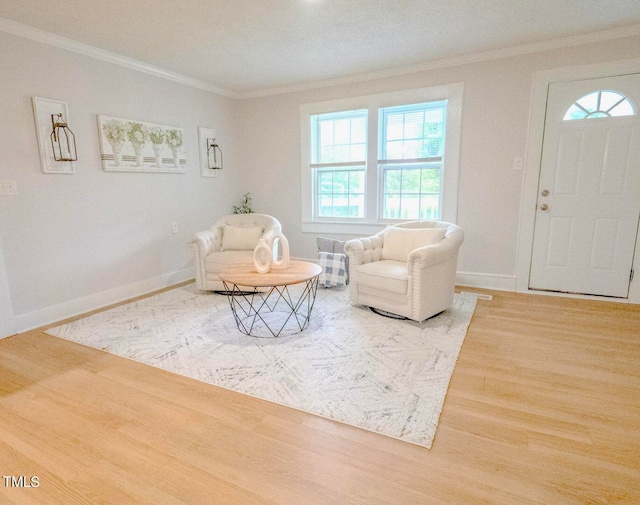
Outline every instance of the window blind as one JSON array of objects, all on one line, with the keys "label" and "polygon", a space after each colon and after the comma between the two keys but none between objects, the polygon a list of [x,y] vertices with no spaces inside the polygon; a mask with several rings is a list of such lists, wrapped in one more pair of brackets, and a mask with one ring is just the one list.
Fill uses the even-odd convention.
[{"label": "window blind", "polygon": [[347,167],[364,166],[366,162],[367,142],[367,109],[311,115],[311,139],[312,149],[311,168],[332,167]]},{"label": "window blind", "polygon": [[442,151],[443,153],[446,109],[446,101],[425,103],[383,108],[379,110],[380,122],[379,164],[416,163],[442,160]]}]

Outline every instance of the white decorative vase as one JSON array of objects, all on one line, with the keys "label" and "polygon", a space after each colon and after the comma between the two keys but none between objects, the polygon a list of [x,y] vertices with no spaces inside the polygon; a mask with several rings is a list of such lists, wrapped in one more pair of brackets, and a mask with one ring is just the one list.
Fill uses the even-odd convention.
[{"label": "white decorative vase", "polygon": [[162,165],[162,156],[163,144],[152,144],[153,149],[155,158],[155,161],[156,167],[160,168]]},{"label": "white decorative vase", "polygon": [[253,255],[253,260],[255,269],[257,273],[267,273],[271,270],[272,262],[272,252],[269,246],[264,238],[258,240],[258,244],[254,250]]},{"label": "white decorative vase", "polygon": [[[273,244],[272,251],[272,256],[273,258],[271,268],[275,270],[285,269],[288,268],[290,261],[290,253],[289,244],[287,238],[283,235],[281,231],[276,231],[272,244]],[[278,259],[278,246],[280,246],[282,253],[280,259]]]},{"label": "white decorative vase", "polygon": [[123,165],[122,150],[122,146],[121,144],[119,145],[112,145],[114,161],[114,166],[118,167]]},{"label": "white decorative vase", "polygon": [[172,152],[174,165],[175,168],[180,168],[180,159],[179,161],[180,149],[178,148],[172,148]]},{"label": "white decorative vase", "polygon": [[135,150],[136,162],[136,166],[138,167],[142,167],[144,162],[144,160],[142,150],[142,146],[137,150]]}]

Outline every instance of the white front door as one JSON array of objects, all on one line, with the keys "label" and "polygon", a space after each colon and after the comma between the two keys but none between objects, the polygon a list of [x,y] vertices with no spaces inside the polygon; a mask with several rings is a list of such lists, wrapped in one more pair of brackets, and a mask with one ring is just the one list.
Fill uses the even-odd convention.
[{"label": "white front door", "polygon": [[628,294],[640,214],[640,121],[638,108],[640,104],[640,73],[622,76],[549,84],[529,285],[530,289],[599,295],[626,298]]}]

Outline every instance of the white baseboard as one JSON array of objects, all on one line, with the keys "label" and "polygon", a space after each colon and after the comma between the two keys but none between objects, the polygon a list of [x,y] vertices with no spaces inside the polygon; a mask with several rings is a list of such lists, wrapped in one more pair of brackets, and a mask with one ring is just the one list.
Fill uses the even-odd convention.
[{"label": "white baseboard", "polygon": [[464,286],[514,292],[516,291],[516,277],[512,276],[493,274],[462,272],[457,272],[456,277],[456,284],[460,286]]},{"label": "white baseboard", "polygon": [[47,325],[122,301],[149,293],[194,278],[195,274],[194,267],[171,273],[159,277],[137,282],[81,298],[69,301],[25,314],[16,315],[15,319],[18,333]]}]

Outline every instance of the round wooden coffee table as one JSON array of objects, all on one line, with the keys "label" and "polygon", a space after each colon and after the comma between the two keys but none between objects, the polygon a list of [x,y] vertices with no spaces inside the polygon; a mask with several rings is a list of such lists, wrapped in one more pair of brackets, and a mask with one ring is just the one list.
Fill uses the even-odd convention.
[{"label": "round wooden coffee table", "polygon": [[257,273],[252,263],[233,265],[223,270],[219,275],[225,287],[232,312],[239,330],[246,335],[258,337],[276,337],[298,333],[308,327],[313,306],[315,301],[318,283],[318,278],[322,271],[319,265],[310,262],[291,260],[288,269],[274,270],[267,273]]}]

